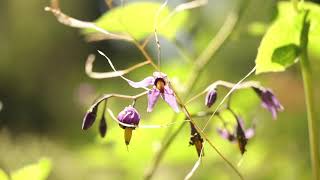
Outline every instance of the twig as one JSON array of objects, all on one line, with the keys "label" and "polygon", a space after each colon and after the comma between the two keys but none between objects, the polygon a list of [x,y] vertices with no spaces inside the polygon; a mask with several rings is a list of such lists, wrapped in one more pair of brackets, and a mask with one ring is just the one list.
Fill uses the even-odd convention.
[{"label": "twig", "polygon": [[122,70],[113,71],[109,72],[94,72],[92,71],[94,60],[95,62],[95,55],[91,54],[90,54],[87,59],[85,67],[85,71],[88,76],[94,79],[102,79],[116,77],[122,76],[131,72],[132,71],[145,65],[150,64],[150,61],[144,61],[135,65],[132,66],[126,69]]},{"label": "twig", "polygon": [[57,0],[52,0],[51,3],[51,7],[45,7],[45,11],[49,11],[53,13],[56,17],[59,22],[65,25],[76,28],[85,29],[87,29],[86,28],[95,30],[103,34],[104,34],[104,36],[109,38],[110,39],[115,39],[128,41],[132,41],[132,38],[128,37],[129,36],[119,34],[111,33],[99,27],[95,24],[91,22],[82,21],[71,17],[65,14],[60,10],[59,5],[59,1]]}]

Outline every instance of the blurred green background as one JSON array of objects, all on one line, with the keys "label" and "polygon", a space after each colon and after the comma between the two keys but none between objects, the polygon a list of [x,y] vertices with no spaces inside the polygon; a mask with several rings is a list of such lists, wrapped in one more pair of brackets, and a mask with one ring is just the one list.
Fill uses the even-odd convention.
[{"label": "blurred green background", "polygon": [[[87,55],[100,49],[110,57],[117,68],[124,68],[141,61],[142,57],[139,51],[127,42],[109,41],[94,43],[86,43],[80,31],[58,23],[52,14],[44,11],[44,7],[49,5],[49,1],[33,1],[10,0],[0,2],[0,99],[2,108],[0,112],[0,169],[10,173],[29,168],[31,164],[38,163],[31,176],[21,175],[23,179],[32,179],[44,177],[49,173],[48,179],[90,179],[94,180],[107,179],[141,179],[153,160],[153,156],[159,148],[166,129],[137,129],[134,133],[128,152],[123,139],[123,130],[108,116],[108,131],[104,140],[98,136],[98,122],[88,131],[81,130],[82,118],[90,104],[101,94],[115,92],[133,95],[142,91],[128,88],[128,84],[119,78],[100,80],[89,79],[83,70]],[[264,86],[271,87],[285,108],[276,122],[257,102],[252,108],[247,101],[258,101],[247,94],[237,96],[238,104],[250,112],[243,115],[249,122],[253,117],[258,120],[256,137],[249,141],[248,150],[242,159],[237,146],[221,139],[215,131],[217,124],[212,123],[207,133],[218,148],[235,164],[242,161],[238,168],[247,179],[311,179],[307,125],[302,84],[299,68],[294,66],[284,73],[272,73],[249,77],[261,81]],[[261,36],[252,34],[252,25],[257,22],[270,23],[275,16],[277,1],[252,0],[235,32],[228,42],[209,63],[191,95],[202,89],[212,82],[219,79],[234,82],[238,81],[254,67],[254,61]],[[219,29],[230,10],[241,1],[227,0],[210,0],[206,6],[190,11],[191,15],[185,27],[178,35],[178,41],[174,44],[162,38],[162,70],[168,74],[175,83],[182,83],[177,89],[182,90],[193,61]],[[189,146],[189,128],[187,125],[171,146],[153,179],[182,179],[191,169],[197,159],[194,147]],[[198,179],[237,179],[236,175],[211,148],[206,148],[203,162],[193,178]],[[103,1],[62,0],[60,5],[65,13],[77,18],[88,21],[94,21],[107,9]],[[160,102],[153,113],[146,113],[146,97],[136,105],[142,116],[141,124],[164,124],[171,121],[173,113],[164,102]],[[316,98],[315,103],[319,106],[320,79],[319,52],[312,52],[310,56],[313,64]],[[128,75],[129,79],[138,80],[153,73],[151,67],[145,67]],[[108,105],[116,114],[132,102],[112,99]],[[94,71],[110,71],[111,69],[103,57],[97,56]],[[204,108],[202,97],[190,110],[195,111]],[[189,60],[181,57],[176,44],[180,47]],[[155,47],[151,44],[148,50],[156,57]],[[168,6],[173,7],[182,1],[170,1]],[[316,109],[319,118],[320,109]]]}]

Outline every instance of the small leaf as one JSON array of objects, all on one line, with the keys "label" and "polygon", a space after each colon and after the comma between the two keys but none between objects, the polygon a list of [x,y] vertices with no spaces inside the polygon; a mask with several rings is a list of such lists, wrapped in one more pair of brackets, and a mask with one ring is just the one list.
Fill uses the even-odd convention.
[{"label": "small leaf", "polygon": [[[153,2],[137,2],[133,3],[129,3],[121,7],[117,7],[105,13],[105,14],[95,21],[96,25],[110,32],[124,34],[128,34],[132,35],[135,39],[140,40],[144,38],[150,34],[154,32],[154,23],[155,17],[159,9],[162,4]],[[177,13],[171,17],[170,17],[169,21],[161,26],[161,22],[164,22],[169,15],[170,11],[168,7],[164,7],[158,18],[158,35],[161,35],[169,39],[173,39],[178,31],[183,25],[187,18],[187,12],[184,11]],[[83,33],[94,33],[95,31],[90,29],[86,29]]]},{"label": "small leaf", "polygon": [[285,45],[274,50],[274,51],[272,55],[272,62],[278,63],[279,64],[285,67],[289,67],[291,65],[295,63],[299,55],[299,48],[297,45],[293,44],[288,44],[290,45]]}]

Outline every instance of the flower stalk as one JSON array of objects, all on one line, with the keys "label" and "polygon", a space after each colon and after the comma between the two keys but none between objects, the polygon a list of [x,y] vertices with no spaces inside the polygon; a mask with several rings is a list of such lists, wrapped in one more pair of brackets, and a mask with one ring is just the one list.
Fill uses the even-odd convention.
[{"label": "flower stalk", "polygon": [[309,138],[310,150],[313,177],[314,180],[318,180],[320,179],[319,158],[319,144],[317,122],[315,114],[314,97],[312,78],[312,72],[307,52],[308,38],[308,34],[310,23],[306,19],[308,13],[306,13],[302,31],[300,39],[301,49],[300,60],[300,64],[303,81],[304,90],[307,113],[308,125]]}]

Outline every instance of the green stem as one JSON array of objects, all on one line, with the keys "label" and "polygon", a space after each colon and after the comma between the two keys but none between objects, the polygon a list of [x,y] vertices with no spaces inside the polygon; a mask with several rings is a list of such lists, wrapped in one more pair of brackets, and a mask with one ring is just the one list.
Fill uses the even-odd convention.
[{"label": "green stem", "polygon": [[309,141],[310,145],[310,149],[312,168],[314,180],[318,180],[320,179],[319,174],[319,148],[318,150],[319,144],[318,135],[317,122],[315,116],[314,96],[313,89],[312,77],[312,73],[306,50],[303,50],[302,55],[301,53],[300,65],[303,79],[303,83],[304,87],[306,104],[308,121]]},{"label": "green stem", "polygon": [[306,104],[307,112],[308,125],[309,137],[310,150],[313,178],[314,180],[318,180],[320,179],[319,172],[319,144],[317,123],[315,114],[314,97],[312,78],[312,72],[309,61],[308,56],[307,50],[308,40],[308,33],[310,25],[310,23],[307,19],[308,12],[306,12],[306,14],[304,18],[303,27],[300,39],[301,48],[300,63],[301,71],[302,73]]}]

